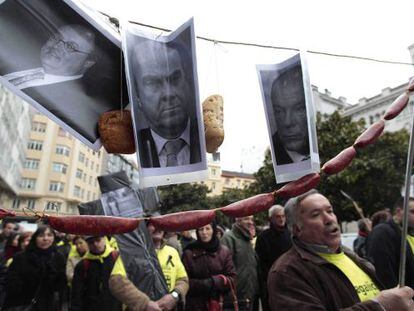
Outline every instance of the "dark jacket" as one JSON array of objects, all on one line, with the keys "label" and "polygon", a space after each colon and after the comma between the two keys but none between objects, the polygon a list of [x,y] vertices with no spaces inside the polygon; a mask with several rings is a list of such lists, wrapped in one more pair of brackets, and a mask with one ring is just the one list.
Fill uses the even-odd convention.
[{"label": "dark jacket", "polygon": [[[382,307],[371,300],[361,302],[353,285],[341,270],[321,257],[310,251],[305,249],[300,243],[294,241],[293,246],[290,250],[279,258],[273,265],[269,273],[268,281],[269,301],[272,310],[298,310],[302,311],[311,310],[330,310],[334,311],[343,309],[346,310],[374,310],[383,311]],[[379,289],[384,288],[375,274],[373,266],[367,261],[358,257],[348,249],[343,249],[346,255],[352,259],[373,281]]]},{"label": "dark jacket", "polygon": [[[369,260],[374,264],[377,275],[386,288],[392,288],[398,285],[401,241],[401,228],[392,220],[388,221],[388,222],[377,225],[368,236],[367,243],[367,255]],[[410,246],[407,241],[406,266],[406,277],[405,282],[407,286],[414,287],[414,257]]]},{"label": "dark jacket", "polygon": [[[141,130],[140,129],[139,134],[138,145],[139,149],[141,166],[144,168],[160,167],[159,159],[155,143],[153,138],[151,132],[150,128],[145,128]],[[199,138],[198,126],[197,119],[190,120],[190,164],[198,163],[201,162],[201,156]]]},{"label": "dark jacket", "polygon": [[37,295],[37,301],[34,306],[34,310],[45,311],[52,310],[56,310],[57,306],[57,298],[59,293],[66,285],[65,261],[62,255],[53,247],[47,255],[36,250],[27,250],[15,255],[12,262],[7,271],[6,284],[6,298],[4,306],[6,308],[14,306],[26,305],[30,304],[33,298]]},{"label": "dark jacket", "polygon": [[210,298],[216,299],[228,292],[230,288],[230,284],[228,282],[225,286],[218,275],[221,274],[235,282],[236,274],[230,251],[226,246],[220,245],[216,252],[208,252],[202,249],[186,249],[183,255],[183,262],[190,280],[190,288],[186,298],[186,310],[191,311],[195,310],[200,311],[208,311],[207,304]]},{"label": "dark jacket", "polygon": [[82,260],[76,265],[72,285],[71,311],[122,311],[122,305],[111,293],[109,289],[109,281],[118,253],[112,253],[112,249],[107,247],[107,248],[103,254],[98,256],[92,255],[88,252]]},{"label": "dark jacket", "polygon": [[252,305],[257,300],[258,294],[257,258],[256,253],[253,248],[251,242],[250,237],[247,232],[244,231],[235,224],[234,223],[231,230],[226,232],[222,238],[221,242],[229,248],[232,253],[233,262],[236,268],[237,276],[237,298],[242,304],[247,298]]},{"label": "dark jacket", "polygon": [[257,237],[255,249],[258,256],[258,272],[261,298],[263,310],[269,310],[267,288],[267,279],[269,271],[274,262],[282,255],[291,248],[291,235],[287,228],[282,231],[275,229],[272,225],[267,229],[265,230]]}]

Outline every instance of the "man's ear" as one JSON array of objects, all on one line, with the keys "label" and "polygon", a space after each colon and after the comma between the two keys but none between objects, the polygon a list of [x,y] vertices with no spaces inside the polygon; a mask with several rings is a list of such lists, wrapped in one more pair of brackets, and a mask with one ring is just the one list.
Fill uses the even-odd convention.
[{"label": "man's ear", "polygon": [[295,223],[292,227],[292,235],[298,237],[300,236],[301,232],[300,227],[296,224]]}]

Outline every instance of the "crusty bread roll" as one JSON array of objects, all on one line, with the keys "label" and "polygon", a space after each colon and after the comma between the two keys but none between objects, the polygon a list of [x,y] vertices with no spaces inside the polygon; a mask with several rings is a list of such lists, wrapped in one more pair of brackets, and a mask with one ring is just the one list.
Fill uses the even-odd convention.
[{"label": "crusty bread roll", "polygon": [[105,113],[100,116],[99,121],[98,127],[101,140],[104,147],[108,153],[131,154],[135,152],[135,143],[134,138],[132,121],[131,114],[129,110],[117,110],[111,111]]},{"label": "crusty bread roll", "polygon": [[224,139],[223,116],[223,98],[219,95],[211,95],[202,103],[203,109],[203,113],[205,133],[206,145],[207,152],[211,153],[216,152],[218,148],[222,143]]}]

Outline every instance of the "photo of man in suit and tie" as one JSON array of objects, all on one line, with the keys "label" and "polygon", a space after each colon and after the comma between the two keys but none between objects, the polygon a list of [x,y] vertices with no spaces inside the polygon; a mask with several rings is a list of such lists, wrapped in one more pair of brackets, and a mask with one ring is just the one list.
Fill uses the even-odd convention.
[{"label": "photo of man in suit and tie", "polygon": [[42,47],[40,53],[40,60],[42,67],[36,68],[10,73],[4,76],[4,78],[19,89],[64,82],[82,78],[86,71],[93,66],[96,62],[94,51],[95,47],[95,33],[89,29],[80,25],[66,25],[61,27],[54,33],[49,38]]},{"label": "photo of man in suit and tie", "polygon": [[144,168],[181,166],[201,162],[198,125],[194,105],[194,96],[189,75],[188,60],[185,55],[184,46],[174,41],[166,43],[149,40],[139,41],[132,49],[131,64],[133,75],[132,83],[139,95],[137,102],[138,109],[145,117],[148,127],[140,129],[138,133],[138,143],[141,165]]},{"label": "photo of man in suit and tie", "polygon": [[271,86],[270,97],[277,129],[272,135],[272,139],[277,165],[281,165],[300,162],[310,158],[309,138],[306,107],[301,65],[300,63],[283,72],[275,78]]}]

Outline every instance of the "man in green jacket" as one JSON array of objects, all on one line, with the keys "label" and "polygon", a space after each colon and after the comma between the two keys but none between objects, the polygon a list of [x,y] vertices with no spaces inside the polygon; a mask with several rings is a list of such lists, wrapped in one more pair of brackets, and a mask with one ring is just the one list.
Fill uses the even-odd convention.
[{"label": "man in green jacket", "polygon": [[237,218],[230,231],[226,232],[222,238],[221,242],[229,248],[232,253],[233,262],[236,268],[237,276],[237,297],[240,311],[253,311],[258,310],[258,292],[257,259],[255,251],[252,244],[252,240],[255,235],[255,225],[253,216],[246,216],[248,217]]}]

